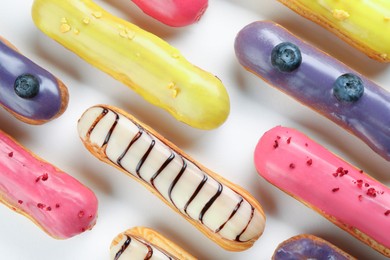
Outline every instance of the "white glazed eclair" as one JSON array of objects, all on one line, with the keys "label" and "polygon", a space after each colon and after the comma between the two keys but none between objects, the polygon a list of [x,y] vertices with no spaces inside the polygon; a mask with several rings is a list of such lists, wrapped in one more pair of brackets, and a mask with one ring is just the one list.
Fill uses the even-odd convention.
[{"label": "white glazed eclair", "polygon": [[174,243],[166,238],[164,236],[152,229],[144,227],[135,227],[125,231],[116,236],[113,240],[110,247],[110,259],[114,260],[139,259],[155,259],[157,260],[172,259],[195,260],[196,258],[191,255]]},{"label": "white glazed eclair", "polygon": [[136,179],[173,209],[194,225],[208,237],[227,250],[240,251],[251,247],[263,232],[265,223],[265,216],[259,203],[245,190],[230,182],[196,162],[174,145],[165,139],[153,130],[141,123],[133,117],[114,107],[100,105],[88,109],[82,116],[78,123],[78,132],[86,148],[100,160],[113,166]]}]

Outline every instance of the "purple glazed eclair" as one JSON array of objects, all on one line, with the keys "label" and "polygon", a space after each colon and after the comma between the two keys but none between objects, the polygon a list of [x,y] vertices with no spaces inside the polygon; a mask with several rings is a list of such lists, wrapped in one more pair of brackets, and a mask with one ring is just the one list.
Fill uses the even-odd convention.
[{"label": "purple glazed eclair", "polygon": [[272,258],[272,260],[280,260],[303,259],[322,259],[345,260],[351,260],[356,259],[339,248],[335,246],[327,241],[313,235],[307,234],[301,234],[303,235],[298,235],[286,240],[280,244],[276,249]]},{"label": "purple glazed eclair", "polygon": [[33,62],[24,56],[12,45],[0,36],[0,105],[21,121],[31,124],[43,124],[61,115],[65,110],[68,104],[68,91],[64,84],[50,73]]},{"label": "purple glazed eclair", "polygon": [[235,42],[235,49],[236,55],[241,65],[278,89],[294,98],[303,104],[315,110],[361,139],[373,150],[388,161],[390,160],[390,93],[334,58],[298,38],[279,25],[269,21],[260,21],[249,24],[238,33]]}]

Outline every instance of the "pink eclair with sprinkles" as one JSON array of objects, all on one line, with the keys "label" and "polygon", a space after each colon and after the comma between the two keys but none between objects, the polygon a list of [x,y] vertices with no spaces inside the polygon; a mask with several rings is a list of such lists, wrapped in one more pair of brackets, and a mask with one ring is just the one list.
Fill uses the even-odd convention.
[{"label": "pink eclair with sprinkles", "polygon": [[0,202],[1,202],[16,212],[25,216],[31,220],[51,236],[57,239],[66,239],[72,237],[92,228],[95,224],[97,216],[97,210],[98,206],[97,199],[93,192],[78,181],[49,163],[44,161],[24,148],[9,136],[0,131]]},{"label": "pink eclair with sprinkles", "polygon": [[330,221],[379,252],[388,257],[390,256],[390,189],[355,167],[346,162],[303,134],[293,129],[278,126],[266,132],[259,141],[255,149],[254,162],[258,173],[269,182],[322,215]]}]

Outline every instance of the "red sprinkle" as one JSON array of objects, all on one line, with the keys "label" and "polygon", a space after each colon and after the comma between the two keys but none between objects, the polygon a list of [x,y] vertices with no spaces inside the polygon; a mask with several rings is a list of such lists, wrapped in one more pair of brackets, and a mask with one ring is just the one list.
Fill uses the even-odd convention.
[{"label": "red sprinkle", "polygon": [[359,173],[363,174],[363,170],[360,170]]},{"label": "red sprinkle", "polygon": [[362,201],[363,200],[363,196],[361,195],[358,196],[359,201]]},{"label": "red sprinkle", "polygon": [[291,138],[290,136],[287,140],[287,144],[290,144],[291,142]]},{"label": "red sprinkle", "polygon": [[294,169],[295,168],[295,164],[293,163],[292,162],[289,166],[289,168]]},{"label": "red sprinkle", "polygon": [[332,192],[336,192],[339,191],[340,188],[334,188],[333,187]]},{"label": "red sprinkle", "polygon": [[276,149],[276,147],[277,149],[279,145],[277,140],[275,140],[274,143],[273,147]]},{"label": "red sprinkle", "polygon": [[308,143],[305,143],[305,146],[308,147]]},{"label": "red sprinkle", "polygon": [[387,210],[384,214],[385,216],[389,216],[390,214],[390,210]]},{"label": "red sprinkle", "polygon": [[49,174],[45,173],[43,174],[41,179],[43,180],[41,181],[46,181],[48,179],[48,175]]},{"label": "red sprinkle", "polygon": [[377,193],[376,195],[376,190],[374,188],[370,188],[368,189],[366,194],[371,197],[376,197]]},{"label": "red sprinkle", "polygon": [[41,209],[45,208],[45,205],[41,203],[39,203],[38,202],[37,207]]},{"label": "red sprinkle", "polygon": [[371,186],[367,183],[366,182],[364,186],[366,187],[368,187]]},{"label": "red sprinkle", "polygon": [[18,200],[18,202],[19,204],[23,204],[23,201],[22,200]]},{"label": "red sprinkle", "polygon": [[85,215],[84,211],[79,211],[78,216],[80,218],[81,218]]},{"label": "red sprinkle", "polygon": [[60,206],[60,204],[58,203],[54,206],[57,208],[61,207]]},{"label": "red sprinkle", "polygon": [[8,154],[9,157],[13,157],[13,152],[11,152],[9,153]]},{"label": "red sprinkle", "polygon": [[357,180],[357,185],[360,189],[361,188],[363,184],[363,180]]},{"label": "red sprinkle", "polygon": [[47,211],[51,211],[52,209],[49,205],[46,209]]},{"label": "red sprinkle", "polygon": [[312,159],[310,159],[305,163],[310,166],[311,166],[313,162]]}]

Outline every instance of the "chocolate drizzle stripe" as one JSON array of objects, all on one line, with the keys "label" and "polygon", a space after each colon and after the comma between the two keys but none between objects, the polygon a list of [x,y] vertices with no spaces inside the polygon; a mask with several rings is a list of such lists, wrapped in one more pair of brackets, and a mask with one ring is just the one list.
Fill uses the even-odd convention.
[{"label": "chocolate drizzle stripe", "polygon": [[184,208],[184,212],[188,215],[187,210],[188,207],[193,200],[197,195],[207,181],[208,179],[208,178],[205,174],[203,178],[203,179],[194,192],[191,196],[189,200],[186,204]]},{"label": "chocolate drizzle stripe", "polygon": [[234,216],[237,212],[240,207],[241,207],[242,203],[245,200],[241,197],[239,202],[237,204],[235,208],[232,212],[228,219],[215,231],[217,233],[221,231],[223,229],[227,222],[229,222]]},{"label": "chocolate drizzle stripe", "polygon": [[127,248],[131,242],[131,239],[127,234],[126,237],[127,238],[123,245],[122,245],[120,250],[116,253],[114,260],[118,260],[119,258],[122,254]]},{"label": "chocolate drizzle stripe", "polygon": [[103,109],[102,113],[98,116],[92,124],[88,131],[86,135],[87,138],[89,138],[91,134],[94,130],[96,126],[100,121],[109,111],[107,109]]},{"label": "chocolate drizzle stripe", "polygon": [[151,178],[150,181],[151,185],[157,190],[157,189],[154,184],[155,179],[156,179],[160,174],[169,164],[175,157],[175,153],[172,152],[170,156],[168,158],[156,172]]},{"label": "chocolate drizzle stripe", "polygon": [[185,171],[187,167],[187,162],[183,159],[185,158],[181,157],[183,164],[183,165],[180,171],[171,184],[169,188],[168,193],[170,199],[173,205],[177,208],[177,207],[172,198],[172,192],[177,183],[182,176]]},{"label": "chocolate drizzle stripe", "polygon": [[199,219],[203,225],[203,218],[206,213],[211,206],[216,200],[220,195],[222,192],[223,188],[222,183],[221,185],[218,181],[218,189],[216,193],[206,204],[203,208],[199,216]]},{"label": "chocolate drizzle stripe", "polygon": [[104,143],[103,141],[102,147],[104,147],[109,141],[113,132],[117,125],[119,120],[119,116],[116,112],[115,114],[116,118],[115,121],[111,127],[105,138]]},{"label": "chocolate drizzle stripe", "polygon": [[139,241],[141,242],[147,247],[148,251],[148,252],[144,259],[147,260],[151,259],[151,258],[153,255],[153,248],[149,245],[151,244],[145,243],[147,242]]},{"label": "chocolate drizzle stripe", "polygon": [[241,242],[240,238],[242,234],[246,231],[252,220],[254,216],[254,210],[255,210],[253,206],[251,204],[251,216],[247,224],[240,234],[236,236],[235,241]]},{"label": "chocolate drizzle stripe", "polygon": [[139,178],[143,180],[142,176],[141,178],[140,170],[142,167],[144,163],[148,157],[154,146],[156,142],[152,139],[151,143],[148,149],[141,159],[138,163],[136,167],[136,172]]},{"label": "chocolate drizzle stripe", "polygon": [[141,128],[139,128],[139,132],[135,135],[126,148],[120,156],[119,156],[117,160],[117,164],[122,168],[124,169],[124,168],[121,163],[122,159],[124,158],[131,147],[142,135],[143,133],[143,129]]}]

